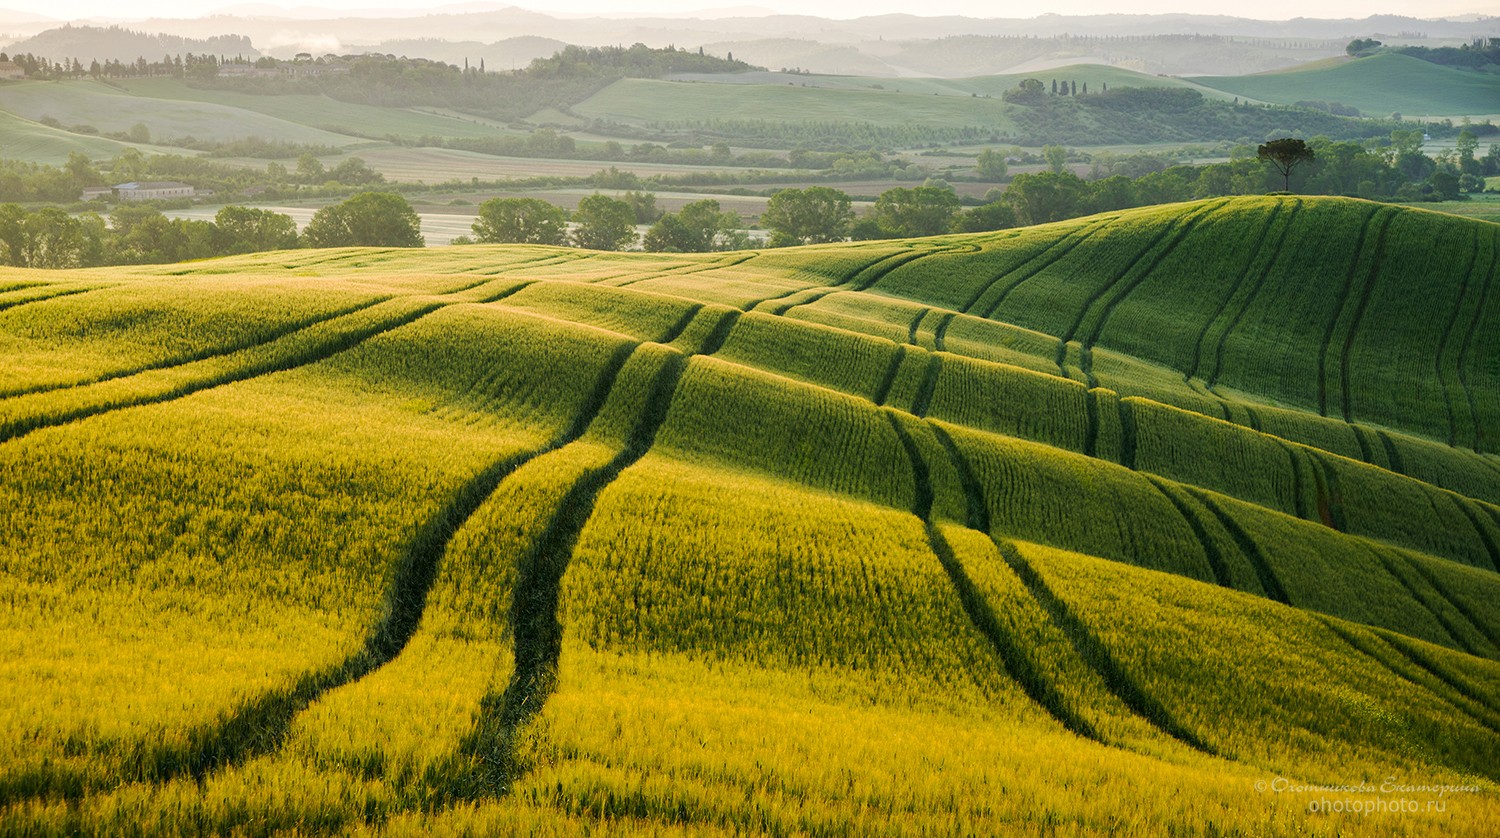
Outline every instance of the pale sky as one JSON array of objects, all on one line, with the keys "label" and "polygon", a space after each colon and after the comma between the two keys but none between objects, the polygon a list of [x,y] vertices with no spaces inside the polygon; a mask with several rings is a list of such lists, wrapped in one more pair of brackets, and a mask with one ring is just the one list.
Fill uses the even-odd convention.
[{"label": "pale sky", "polygon": [[[1500,15],[1500,0],[1260,0],[1256,3],[1236,5],[1200,0],[1129,0],[1128,4],[1103,0],[1046,0],[1042,3],[987,0],[738,0],[614,0],[521,0],[512,5],[547,13],[595,13],[654,12],[678,14],[709,9],[756,7],[767,10],[843,18],[903,11],[924,16],[958,14],[976,17],[1030,18],[1043,11],[1057,14],[1168,13],[1223,14],[1261,19],[1366,17],[1373,14],[1396,14],[1426,18],[1467,14]],[[150,17],[200,17],[225,7],[242,4],[289,8],[310,7],[346,12],[359,9],[433,9],[458,6],[453,0],[317,0],[310,2],[257,3],[253,0],[135,0],[123,4],[115,0],[0,0],[0,7],[64,20],[84,18],[139,19]]]}]

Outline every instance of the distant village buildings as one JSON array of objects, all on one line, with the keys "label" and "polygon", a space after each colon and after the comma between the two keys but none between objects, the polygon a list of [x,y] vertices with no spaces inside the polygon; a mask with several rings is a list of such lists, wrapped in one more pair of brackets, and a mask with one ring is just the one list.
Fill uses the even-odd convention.
[{"label": "distant village buildings", "polygon": [[202,197],[213,194],[209,191],[197,189],[189,184],[173,181],[149,181],[147,182],[130,182],[116,185],[112,187],[86,187],[82,192],[80,200],[91,201],[113,198],[123,202],[131,202]]}]

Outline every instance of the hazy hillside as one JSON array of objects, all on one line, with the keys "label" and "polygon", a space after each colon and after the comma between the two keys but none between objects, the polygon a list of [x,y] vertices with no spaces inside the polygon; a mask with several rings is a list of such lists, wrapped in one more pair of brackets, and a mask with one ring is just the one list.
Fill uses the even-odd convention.
[{"label": "hazy hillside", "polygon": [[1194,78],[1192,82],[1253,99],[1284,104],[1307,100],[1331,101],[1352,106],[1370,115],[1382,115],[1393,111],[1414,115],[1451,115],[1500,113],[1500,73],[1447,67],[1400,54],[1383,53],[1365,58],[1343,60],[1308,68],[1251,76]]},{"label": "hazy hillside", "polygon": [[65,25],[10,44],[6,49],[9,53],[34,55],[57,61],[79,59],[86,67],[91,60],[132,62],[141,57],[154,61],[165,55],[179,56],[186,53],[207,54],[229,58],[241,57],[254,59],[260,55],[247,36],[240,34],[222,34],[233,31],[231,21],[222,21],[219,35],[198,38],[137,31],[119,26],[103,27]]},{"label": "hazy hillside", "polygon": [[[1133,210],[999,233],[703,255],[621,254],[526,246],[295,251],[154,268],[6,273],[0,290],[0,652],[0,832],[371,832],[386,834],[1066,834],[1199,835],[1484,834],[1500,812],[1500,328],[1500,225],[1346,199],[1230,198]],[[1378,814],[1317,810],[1321,798],[1422,807]],[[1340,789],[1384,779],[1396,793]]]}]

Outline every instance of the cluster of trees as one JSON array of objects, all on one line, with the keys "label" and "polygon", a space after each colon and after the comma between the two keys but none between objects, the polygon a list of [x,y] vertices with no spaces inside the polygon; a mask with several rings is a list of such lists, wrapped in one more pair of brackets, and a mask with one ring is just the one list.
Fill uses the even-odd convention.
[{"label": "cluster of trees", "polygon": [[546,107],[579,102],[616,80],[627,77],[658,77],[668,72],[730,72],[751,68],[743,62],[670,47],[657,49],[638,44],[628,47],[589,48],[570,46],[548,58],[537,59],[523,71],[487,72],[484,67],[463,67],[426,59],[374,54],[340,56],[337,63],[348,72],[328,73],[289,73],[270,77],[212,76],[197,79],[196,84],[255,93],[315,92],[345,101],[384,106],[445,106],[499,119],[520,119]]},{"label": "cluster of trees", "polygon": [[[1365,139],[1385,136],[1390,131],[1411,126],[1394,119],[1357,119],[1337,113],[1326,103],[1308,103],[1304,106],[1255,105],[1207,99],[1196,90],[1181,88],[1116,88],[1073,95],[1050,95],[1041,80],[1029,77],[1001,95],[1004,100],[1023,106],[1010,114],[1018,129],[1008,141],[1033,146],[1064,142],[1069,138],[1088,136],[1098,143],[1209,142],[1225,138],[1265,137],[1270,135],[1325,136],[1337,139]],[[1422,127],[1433,136],[1454,136],[1454,126],[1433,122]]]},{"label": "cluster of trees", "polygon": [[0,61],[12,61],[21,67],[27,78],[47,80],[78,79],[86,76],[94,78],[130,78],[162,76],[208,79],[218,74],[219,58],[213,55],[187,53],[175,55],[165,55],[159,60],[152,61],[141,56],[131,63],[108,58],[104,63],[93,59],[86,68],[77,57],[56,61],[28,53],[12,56],[0,52]]},{"label": "cluster of trees", "polygon": [[292,217],[271,211],[230,205],[219,210],[213,221],[169,218],[153,206],[123,205],[104,217],[91,212],[75,217],[56,207],[28,211],[15,203],[0,205],[0,264],[34,268],[70,268],[115,265],[170,263],[246,253],[304,247],[380,246],[391,247],[422,247],[418,216],[404,198],[393,193],[365,192],[317,211],[300,236]]},{"label": "cluster of trees", "polygon": [[495,198],[481,204],[473,229],[475,237],[454,243],[516,243],[575,246],[595,250],[623,250],[637,245],[637,224],[652,224],[640,242],[645,250],[656,252],[703,252],[739,249],[750,246],[750,237],[740,229],[742,222],[737,213],[723,211],[718,201],[707,199],[689,203],[676,213],[658,211],[653,194],[629,191],[620,199],[597,193],[582,199],[571,216],[562,208],[535,198]]}]

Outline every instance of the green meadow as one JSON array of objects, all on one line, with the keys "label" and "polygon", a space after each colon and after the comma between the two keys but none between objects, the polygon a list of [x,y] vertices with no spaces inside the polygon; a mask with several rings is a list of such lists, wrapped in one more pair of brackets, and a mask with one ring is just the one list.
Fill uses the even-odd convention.
[{"label": "green meadow", "polygon": [[1382,116],[1394,112],[1415,116],[1450,116],[1494,114],[1500,105],[1500,73],[1444,66],[1406,55],[1384,53],[1362,58],[1320,61],[1311,66],[1243,76],[1191,78],[1192,83],[1249,99],[1287,105],[1302,101],[1328,101],[1356,107],[1367,115]]},{"label": "green meadow", "polygon": [[1500,225],[1353,199],[1284,196],[1159,206],[995,233],[716,254],[627,254],[515,245],[273,252],[189,264],[0,275],[0,834],[1283,835],[1485,835],[1500,827]]}]

